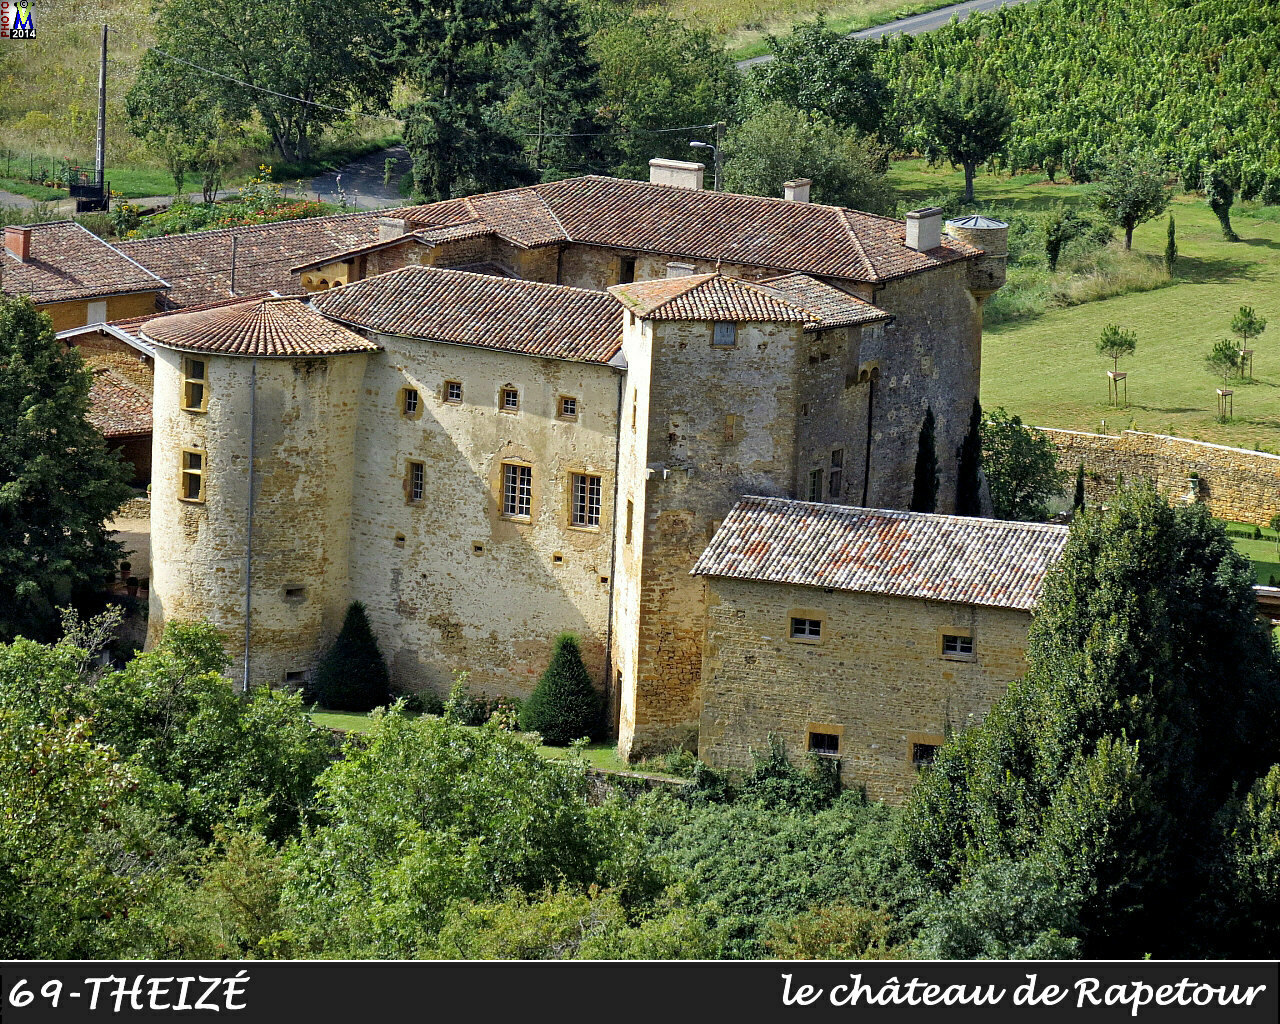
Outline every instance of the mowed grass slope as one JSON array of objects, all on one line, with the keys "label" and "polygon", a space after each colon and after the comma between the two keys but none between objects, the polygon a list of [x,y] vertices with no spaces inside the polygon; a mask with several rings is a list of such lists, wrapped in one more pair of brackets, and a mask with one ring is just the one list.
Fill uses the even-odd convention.
[{"label": "mowed grass slope", "polygon": [[[1090,431],[1136,429],[1280,453],[1280,222],[1276,208],[1233,209],[1233,224],[1242,241],[1233,243],[1223,239],[1216,219],[1200,197],[1182,194],[1170,206],[1177,225],[1178,269],[1173,285],[1063,308],[1049,306],[1042,314],[984,329],[981,400],[985,407],[1003,406],[1032,424]],[[1234,381],[1234,418],[1228,423],[1216,423],[1216,389],[1223,383],[1203,370],[1204,358],[1215,341],[1228,336],[1232,314],[1247,303],[1272,325],[1254,342],[1254,378],[1250,381]],[[984,174],[975,183],[978,202],[1024,212],[1047,211],[1055,202],[1088,203],[1089,186],[1051,185],[1040,175],[1003,176]],[[1129,408],[1109,407],[1105,372],[1112,364],[1095,352],[1099,332],[1111,322],[1138,333],[1136,355],[1121,362],[1120,369],[1128,373]],[[962,186],[962,175],[945,168],[927,169],[921,161],[904,161],[893,166],[889,176],[906,202],[913,203]],[[1139,226],[1134,237],[1134,251],[1160,256],[1166,243],[1166,217]]]}]

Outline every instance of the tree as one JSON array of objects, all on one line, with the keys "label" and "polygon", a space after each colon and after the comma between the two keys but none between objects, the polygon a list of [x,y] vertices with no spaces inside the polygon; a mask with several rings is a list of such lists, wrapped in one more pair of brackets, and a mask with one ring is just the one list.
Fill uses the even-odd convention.
[{"label": "tree", "polygon": [[606,173],[610,164],[609,139],[597,117],[603,102],[597,63],[589,52],[577,7],[567,0],[534,0],[531,26],[509,46],[504,58],[514,88],[505,108],[512,122],[533,134],[526,136],[525,151],[536,172],[546,181],[579,173]]},{"label": "tree", "polygon": [[956,503],[956,514],[963,516],[982,516],[981,487],[982,432],[982,411],[978,400],[975,396],[972,407],[968,430],[959,449]]},{"label": "tree", "polygon": [[1137,337],[1135,332],[1123,329],[1116,325],[1110,324],[1104,327],[1097,343],[1097,353],[1113,360],[1113,371],[1118,373],[1118,361],[1120,357],[1131,355],[1136,349],[1136,343]]},{"label": "tree", "polygon": [[405,142],[412,156],[415,194],[431,202],[471,193],[532,183],[537,177],[523,156],[524,143],[499,106],[506,95],[508,85],[502,59],[503,49],[517,40],[530,24],[531,0],[465,0],[442,6],[411,0],[393,10],[386,24],[391,40],[383,66],[390,73],[405,76],[418,97],[405,108]]},{"label": "tree", "polygon": [[1276,535],[1277,558],[1280,559],[1280,512],[1277,512],[1271,519],[1269,523],[1269,527]]},{"label": "tree", "polygon": [[1252,307],[1246,305],[1241,307],[1233,317],[1230,325],[1232,332],[1240,338],[1240,346],[1241,350],[1247,349],[1251,339],[1259,335],[1265,331],[1267,324],[1266,320],[1257,316]]},{"label": "tree", "polygon": [[1084,509],[1086,497],[1085,492],[1085,475],[1084,464],[1082,460],[1078,465],[1073,500],[1073,510],[1077,512]]},{"label": "tree", "polygon": [[928,405],[919,435],[912,498],[910,510],[914,512],[932,513],[937,510],[938,470],[935,440],[935,422],[931,407]]},{"label": "tree", "polygon": [[1159,160],[1148,154],[1121,152],[1109,156],[1094,195],[1095,205],[1107,220],[1125,231],[1125,251],[1130,250],[1134,228],[1160,214],[1166,209],[1171,199],[1171,190],[1165,186],[1165,168]]},{"label": "tree", "polygon": [[584,736],[594,736],[600,728],[602,709],[600,694],[593,685],[583,661],[576,636],[566,633],[557,638],[552,658],[531,695],[523,703],[520,713],[520,727],[525,730],[541,732],[546,743],[558,747]]},{"label": "tree", "polygon": [[1071,242],[1089,232],[1091,227],[1089,221],[1081,216],[1074,210],[1065,208],[1059,203],[1048,217],[1045,226],[1045,244],[1048,266],[1051,271],[1056,271],[1062,249]]},{"label": "tree", "polygon": [[1171,277],[1175,274],[1176,269],[1177,247],[1176,243],[1174,218],[1171,214],[1168,220],[1166,248],[1164,254],[1164,262],[1166,270]]},{"label": "tree", "polygon": [[1211,166],[1205,171],[1202,186],[1208,204],[1219,221],[1223,236],[1228,241],[1239,241],[1239,237],[1234,231],[1230,222],[1230,209],[1234,201],[1236,185],[1233,173],[1225,164],[1219,163]]},{"label": "tree", "polygon": [[1240,354],[1235,344],[1228,339],[1220,339],[1213,347],[1205,358],[1205,368],[1211,375],[1221,377],[1224,389],[1231,376],[1239,373]]},{"label": "tree", "polygon": [[863,134],[882,132],[890,97],[887,87],[874,66],[876,45],[868,41],[854,39],[831,30],[821,15],[813,21],[799,26],[784,38],[767,36],[767,44],[774,59],[753,67],[748,73],[747,88],[758,107],[779,103],[812,119],[822,118],[842,129],[852,128]]},{"label": "tree", "polygon": [[343,625],[333,645],[326,653],[317,670],[313,686],[314,696],[321,706],[332,710],[367,711],[387,704],[390,698],[390,678],[388,669],[361,602],[355,600],[348,608]]},{"label": "tree", "polygon": [[931,148],[946,156],[952,165],[962,167],[965,174],[965,204],[974,202],[973,180],[978,165],[1001,153],[1014,116],[1000,87],[994,80],[979,75],[965,74],[949,78],[937,92],[923,100],[919,108],[920,129]]},{"label": "tree", "polygon": [[[308,160],[324,127],[334,122],[347,105],[367,99],[379,100],[387,95],[391,82],[377,72],[368,45],[381,29],[382,6],[365,0],[339,7],[316,0],[243,6],[217,4],[206,0],[163,0],[155,20],[157,47],[173,57],[145,65],[144,90],[152,95],[167,82],[171,97],[164,101],[183,107],[190,99],[199,105],[204,97],[217,98],[227,118],[239,121],[254,113],[261,119],[277,152],[286,161]],[[196,73],[184,60],[216,73]]]},{"label": "tree", "polygon": [[[1077,923],[1061,922],[1081,943],[1081,956],[1186,955],[1203,919],[1219,811],[1239,787],[1249,787],[1276,760],[1280,689],[1278,653],[1256,613],[1252,569],[1202,505],[1172,507],[1149,483],[1120,488],[1107,507],[1092,507],[1075,518],[1061,561],[1047,577],[1027,643],[1028,670],[982,721],[945,746],[908,801],[899,833],[911,869],[940,892],[950,894],[990,864],[1038,860],[1062,903],[1071,906]],[[1231,686],[1222,686],[1224,666],[1229,666]]]},{"label": "tree", "polygon": [[76,349],[56,342],[48,314],[39,312],[29,298],[0,298],[0,641],[21,633],[38,638],[51,637],[57,626],[56,606],[64,605],[86,590],[105,584],[120,560],[121,546],[110,538],[106,523],[131,492],[127,484],[131,471],[115,452],[109,452],[101,434],[86,421],[91,378]]},{"label": "tree", "polygon": [[813,180],[812,201],[851,207],[872,212],[885,212],[893,208],[893,193],[880,166],[886,152],[870,139],[859,137],[854,131],[839,129],[824,119],[811,120],[802,113],[777,102],[761,109],[728,133],[724,146],[726,189],[733,192],[780,197],[784,181],[806,176]]},{"label": "tree", "polygon": [[1056,450],[1047,435],[1024,426],[1018,416],[1011,416],[1001,407],[988,415],[982,429],[982,463],[990,489],[995,518],[1028,521],[1041,521],[1049,518],[1049,501],[1061,495],[1064,475],[1057,467]]}]

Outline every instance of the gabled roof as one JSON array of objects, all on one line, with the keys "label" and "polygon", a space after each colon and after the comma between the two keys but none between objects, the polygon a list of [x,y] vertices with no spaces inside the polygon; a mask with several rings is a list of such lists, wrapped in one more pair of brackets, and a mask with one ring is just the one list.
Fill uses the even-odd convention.
[{"label": "gabled roof", "polygon": [[424,266],[410,266],[313,295],[313,307],[335,320],[369,331],[490,348],[561,359],[608,363],[621,348],[622,315],[617,303],[609,294],[583,289]]},{"label": "gabled roof", "polygon": [[171,286],[166,300],[174,307],[186,307],[235,297],[231,294],[232,238],[236,239],[236,293],[241,296],[276,291],[301,293],[301,287],[294,281],[290,268],[308,260],[352,249],[378,240],[378,212],[365,212],[219,229],[118,243],[120,251],[164,277]]},{"label": "gabled roof", "polygon": [[29,255],[25,263],[7,249],[0,249],[0,288],[8,295],[28,295],[39,304],[149,291],[160,291],[168,287],[167,282],[132,259],[127,253],[101,239],[72,220],[30,225]]},{"label": "gabled roof", "polygon": [[713,273],[652,280],[614,286],[608,289],[625,307],[639,317],[658,320],[701,320],[754,321],[804,323],[814,318],[814,313],[788,301],[775,292],[739,279]]},{"label": "gabled roof", "polygon": [[1064,526],[850,507],[765,497],[745,497],[734,506],[695,565],[693,574],[1025,610],[1035,608],[1047,572],[1060,558],[1068,536]]},{"label": "gabled roof", "polygon": [[791,303],[801,306],[815,314],[814,319],[806,324],[806,330],[829,329],[892,320],[892,315],[876,306],[838,288],[803,274],[794,273],[759,281],[758,285],[773,291]]},{"label": "gabled roof", "polygon": [[90,392],[90,405],[86,419],[107,438],[144,435],[152,433],[152,398],[150,393],[110,366],[96,366],[93,371],[93,379]]},{"label": "gabled roof", "polygon": [[264,358],[317,356],[380,350],[380,346],[332,322],[295,298],[273,296],[198,310],[175,312],[152,319],[142,327],[142,336],[158,345],[179,350]]}]

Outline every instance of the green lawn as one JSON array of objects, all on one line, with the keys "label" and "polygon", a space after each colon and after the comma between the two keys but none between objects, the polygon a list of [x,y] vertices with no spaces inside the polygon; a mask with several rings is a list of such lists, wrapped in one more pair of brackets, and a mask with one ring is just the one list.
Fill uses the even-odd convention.
[{"label": "green lawn", "polygon": [[1280,581],[1280,547],[1277,543],[1276,534],[1272,531],[1263,529],[1264,540],[1249,540],[1233,537],[1232,540],[1238,551],[1253,562],[1258,584],[1269,585],[1272,578]]},{"label": "green lawn", "polygon": [[[1280,209],[1234,207],[1232,222],[1242,241],[1227,243],[1202,198],[1183,194],[1170,207],[1177,223],[1178,271],[1174,285],[1063,308],[1051,307],[1031,318],[988,327],[984,331],[981,400],[985,407],[1004,406],[1031,424],[1089,431],[1136,429],[1280,453]],[[1251,344],[1255,351],[1253,380],[1234,382],[1234,418],[1226,424],[1216,422],[1216,380],[1203,370],[1203,359],[1216,340],[1228,336],[1231,316],[1243,304],[1251,305],[1273,326]],[[1017,176],[979,175],[976,184],[977,199],[1030,213],[1046,209],[1058,201],[1088,203],[1088,186],[1051,185],[1039,174]],[[1107,406],[1106,360],[1095,353],[1096,338],[1108,322],[1137,331],[1138,351],[1119,367],[1128,373],[1128,409]],[[918,160],[895,163],[889,177],[910,204],[962,186],[962,175],[945,167],[931,170]],[[1164,252],[1167,220],[1162,216],[1135,231],[1134,250],[1154,255]]]}]

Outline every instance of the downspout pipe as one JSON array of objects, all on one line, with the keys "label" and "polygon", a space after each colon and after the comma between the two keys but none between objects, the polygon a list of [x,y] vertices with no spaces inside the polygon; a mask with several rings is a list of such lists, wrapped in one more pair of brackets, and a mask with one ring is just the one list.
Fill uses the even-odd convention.
[{"label": "downspout pipe", "polygon": [[251,642],[252,586],[252,547],[254,504],[254,480],[256,421],[256,357],[251,363],[250,400],[250,426],[248,472],[248,491],[246,517],[247,528],[246,541],[244,614],[245,618],[242,693],[247,693],[250,685]]},{"label": "downspout pipe", "polygon": [[613,526],[610,551],[609,599],[608,600],[604,665],[605,675],[605,691],[609,705],[607,710],[612,728],[613,706],[619,695],[613,692],[615,674],[612,667],[613,614],[616,589],[616,569],[617,537],[620,524],[620,511],[618,502],[620,490],[620,456],[626,373],[621,371],[618,376],[618,392],[615,425],[615,446],[613,504]]}]

